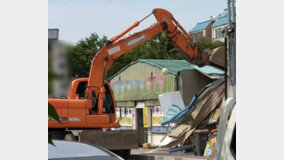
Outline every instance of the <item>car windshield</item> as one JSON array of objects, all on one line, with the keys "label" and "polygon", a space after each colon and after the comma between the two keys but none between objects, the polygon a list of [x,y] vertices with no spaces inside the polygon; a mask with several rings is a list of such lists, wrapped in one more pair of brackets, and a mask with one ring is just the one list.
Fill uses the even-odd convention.
[{"label": "car windshield", "polygon": [[82,143],[65,141],[53,141],[53,142],[55,146],[48,144],[48,159],[52,159],[77,158],[85,159],[84,157],[88,158],[93,157],[110,157],[112,156],[108,153],[100,149],[90,145]]}]

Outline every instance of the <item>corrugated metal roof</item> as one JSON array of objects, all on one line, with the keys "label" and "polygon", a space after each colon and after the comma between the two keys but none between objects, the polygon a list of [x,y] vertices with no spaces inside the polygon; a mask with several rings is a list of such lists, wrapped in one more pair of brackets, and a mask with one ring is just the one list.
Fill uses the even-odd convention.
[{"label": "corrugated metal roof", "polygon": [[218,68],[211,66],[207,65],[203,67],[199,67],[196,65],[189,63],[185,60],[170,60],[152,59],[140,59],[134,62],[133,62],[122,69],[110,78],[111,79],[123,71],[130,66],[139,62],[149,64],[149,65],[157,67],[161,69],[166,68],[168,69],[169,73],[176,76],[178,73],[179,72],[185,70],[194,69],[204,74],[209,75],[224,74],[224,71]]},{"label": "corrugated metal roof", "polygon": [[213,27],[215,27],[223,25],[228,24],[228,13],[226,8],[221,15],[217,17],[216,16],[216,20],[212,26]]},{"label": "corrugated metal roof", "polygon": [[190,31],[190,32],[194,32],[202,30],[204,30],[208,25],[211,21],[212,20],[206,20],[208,21],[201,22],[196,24]]},{"label": "corrugated metal roof", "polygon": [[194,69],[195,69],[205,74],[211,75],[212,74],[224,74],[224,71],[218,68],[211,66],[207,65],[202,67],[198,67],[197,65],[194,65]]},{"label": "corrugated metal roof", "polygon": [[[222,17],[227,16],[228,12],[227,9],[224,9],[224,10],[219,17]],[[218,17],[217,16],[217,18],[218,18]]]},{"label": "corrugated metal roof", "polygon": [[213,27],[215,27],[223,25],[228,24],[228,17],[226,16],[224,17],[223,17],[216,19],[216,20],[212,26]]},{"label": "corrugated metal roof", "polygon": [[191,69],[193,69],[194,65],[187,62],[188,61],[182,60],[164,60],[148,59],[141,59],[137,61],[143,63],[144,63],[160,68],[160,69],[167,68],[170,74],[177,75],[179,71]]}]

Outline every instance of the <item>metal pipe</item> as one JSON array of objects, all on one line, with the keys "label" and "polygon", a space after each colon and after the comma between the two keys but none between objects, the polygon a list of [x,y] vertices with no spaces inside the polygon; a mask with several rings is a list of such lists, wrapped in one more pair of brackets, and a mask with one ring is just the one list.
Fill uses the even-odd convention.
[{"label": "metal pipe", "polygon": [[139,26],[140,22],[138,21],[135,22],[135,23],[125,30],[118,35],[112,38],[111,41],[113,43],[127,33],[134,28],[138,26]]}]

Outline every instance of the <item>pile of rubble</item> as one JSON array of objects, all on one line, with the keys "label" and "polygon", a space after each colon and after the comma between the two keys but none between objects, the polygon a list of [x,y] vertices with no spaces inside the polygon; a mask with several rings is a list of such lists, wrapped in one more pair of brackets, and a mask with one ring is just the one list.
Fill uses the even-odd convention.
[{"label": "pile of rubble", "polygon": [[162,125],[166,125],[170,126],[171,130],[167,133],[162,141],[159,146],[159,148],[170,148],[169,152],[184,151],[194,151],[198,155],[203,155],[212,156],[211,151],[210,143],[207,143],[207,148],[209,148],[210,152],[204,150],[207,141],[209,136],[209,142],[216,140],[217,124],[220,114],[220,106],[224,101],[225,95],[224,91],[225,86],[224,79],[222,78],[211,83],[206,86],[192,98],[188,106],[181,110],[177,110],[178,106],[174,105],[168,108],[166,117],[171,117],[165,119]]}]

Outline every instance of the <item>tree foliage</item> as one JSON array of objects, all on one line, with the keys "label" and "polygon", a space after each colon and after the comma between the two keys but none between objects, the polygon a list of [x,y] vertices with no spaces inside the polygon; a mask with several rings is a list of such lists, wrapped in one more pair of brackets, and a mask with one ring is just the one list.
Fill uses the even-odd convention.
[{"label": "tree foliage", "polygon": [[[134,61],[141,59],[183,59],[181,55],[177,53],[169,52],[174,48],[172,44],[168,38],[162,33],[160,33],[127,53],[118,58],[113,64],[108,72],[107,79],[129,64]],[[90,68],[91,62],[97,52],[104,46],[107,41],[107,36],[103,36],[101,39],[96,33],[92,33],[91,36],[81,40],[71,48],[71,58],[72,76],[74,77],[78,76],[79,77],[88,77]],[[201,39],[196,43],[202,48],[211,50],[218,47],[224,44],[221,42],[211,42],[205,39]]]},{"label": "tree foliage", "polygon": [[212,50],[219,47],[224,45],[224,42],[218,41],[214,41],[212,42],[204,38],[199,38],[201,39],[198,39],[196,43],[203,49],[208,50]]},{"label": "tree foliage", "polygon": [[79,41],[77,44],[70,48],[69,49],[71,64],[72,77],[87,77],[89,76],[89,72],[92,60],[97,52],[102,48],[107,41],[107,37],[105,36],[104,35],[101,39],[97,34],[93,33],[92,32],[91,36]]},{"label": "tree foliage", "polygon": [[110,77],[126,66],[132,62],[137,60],[140,59],[182,59],[182,55],[175,53],[171,53],[170,50],[174,48],[170,41],[169,40],[164,34],[160,33],[149,40],[143,43],[126,54],[117,59],[112,66],[109,71],[107,76],[108,78]]}]

